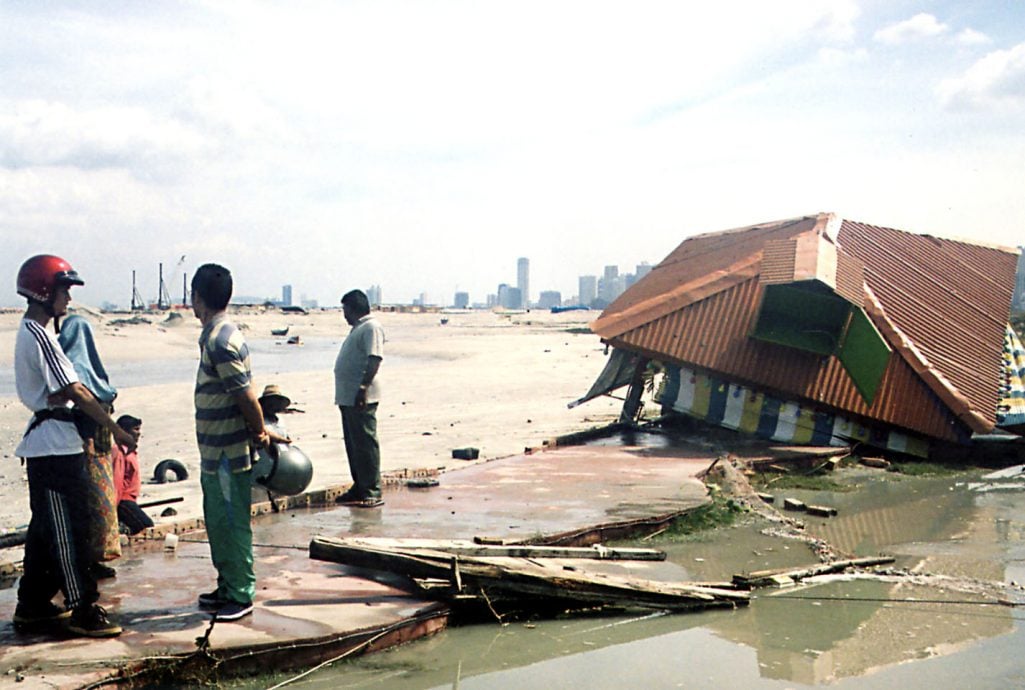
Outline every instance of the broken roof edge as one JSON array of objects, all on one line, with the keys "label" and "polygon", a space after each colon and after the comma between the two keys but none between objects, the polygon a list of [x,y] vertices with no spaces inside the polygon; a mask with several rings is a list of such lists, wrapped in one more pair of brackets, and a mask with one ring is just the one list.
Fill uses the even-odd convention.
[{"label": "broken roof edge", "polygon": [[690,305],[758,276],[760,271],[762,252],[758,251],[725,268],[711,273],[638,303],[618,313],[601,316],[590,324],[591,331],[604,338],[615,338],[632,329]]},{"label": "broken roof edge", "polygon": [[[936,239],[945,242],[950,242],[975,247],[993,250],[1017,256],[1022,253],[1021,247],[1013,247],[996,243],[983,241],[978,239],[955,236],[946,237],[928,233],[920,236]],[[909,232],[909,234],[918,234],[914,233]]]},{"label": "broken roof edge", "polygon": [[[742,233],[763,228],[774,227],[781,227],[794,224],[814,218],[816,219],[815,231],[825,231],[830,224],[831,218],[835,218],[835,214],[830,212],[820,212],[812,214],[759,223],[722,230],[692,235],[686,238],[687,240],[704,239]],[[835,219],[835,229],[838,233],[840,219]]]},{"label": "broken roof edge", "polygon": [[887,340],[929,388],[953,413],[956,418],[960,420],[975,433],[990,433],[995,427],[995,419],[989,419],[974,408],[969,400],[941,373],[931,364],[924,355],[890,318],[870,287],[866,283],[864,287],[866,296],[865,309]]},{"label": "broken roof edge", "polygon": [[933,232],[921,232],[910,229],[900,228],[848,217],[841,217],[837,226],[837,232],[843,222],[853,223],[859,225],[890,230],[917,237],[930,239],[997,251],[1014,255],[1021,255],[1025,248],[1010,246],[994,242],[954,235],[946,236],[937,234]]}]

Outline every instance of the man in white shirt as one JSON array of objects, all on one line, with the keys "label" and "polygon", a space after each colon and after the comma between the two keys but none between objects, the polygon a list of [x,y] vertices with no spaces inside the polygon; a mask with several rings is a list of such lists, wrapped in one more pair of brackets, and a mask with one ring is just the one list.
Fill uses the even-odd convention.
[{"label": "man in white shirt", "polygon": [[352,328],[342,345],[334,366],[335,386],[335,403],[341,410],[344,441],[353,483],[352,487],[336,499],[337,503],[359,507],[373,508],[382,505],[380,478],[380,453],[376,430],[376,412],[381,394],[376,377],[384,352],[384,331],[379,322],[370,315],[369,299],[361,290],[352,290],[344,295],[341,301],[345,320]]},{"label": "man in white shirt", "polygon": [[[15,454],[25,459],[29,488],[31,516],[26,538],[23,571],[18,590],[18,602],[13,619],[16,631],[43,631],[66,621],[70,633],[90,637],[118,636],[122,628],[109,620],[104,609],[96,604],[98,598],[97,583],[89,571],[88,528],[90,518],[87,501],[88,480],[82,441],[73,420],[72,406],[112,432],[115,442],[131,450],[136,441],[116,424],[79,380],[74,368],[47,327],[52,320],[57,331],[60,317],[66,315],[71,286],[85,284],[71,266],[59,256],[41,255],[28,259],[18,272],[17,292],[28,299],[28,306],[16,337],[15,354],[16,387],[20,400],[34,414]],[[65,608],[51,601],[59,589],[64,594]]]}]

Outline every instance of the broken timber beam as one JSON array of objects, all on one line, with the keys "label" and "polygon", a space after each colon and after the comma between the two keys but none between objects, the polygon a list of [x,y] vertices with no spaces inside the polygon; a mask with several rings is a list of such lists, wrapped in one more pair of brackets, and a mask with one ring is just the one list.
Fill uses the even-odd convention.
[{"label": "broken timber beam", "polygon": [[346,545],[365,546],[372,549],[395,550],[410,554],[426,550],[450,554],[455,556],[484,557],[538,558],[564,559],[662,561],[666,560],[666,552],[653,549],[594,546],[584,547],[545,546],[518,544],[498,544],[489,539],[474,543],[463,540],[446,540],[407,538],[366,538],[345,538]]},{"label": "broken timber beam", "polygon": [[423,549],[408,553],[384,548],[374,548],[342,539],[315,536],[310,545],[310,558],[389,572],[415,579],[442,580],[452,581],[455,569],[453,558],[457,559],[459,580],[464,591],[484,593],[490,598],[529,600],[533,598],[598,605],[678,610],[722,606],[731,607],[748,603],[749,593],[730,589],[680,583],[655,581],[596,573],[586,573],[552,560],[546,562],[513,557],[459,557],[445,552]]},{"label": "broken timber beam", "polygon": [[789,568],[766,570],[734,575],[733,583],[738,586],[752,588],[778,584],[780,577],[789,578],[795,582],[806,578],[824,574],[839,572],[852,567],[866,567],[894,563],[895,557],[881,556],[883,557],[869,557],[843,560],[801,568]]}]

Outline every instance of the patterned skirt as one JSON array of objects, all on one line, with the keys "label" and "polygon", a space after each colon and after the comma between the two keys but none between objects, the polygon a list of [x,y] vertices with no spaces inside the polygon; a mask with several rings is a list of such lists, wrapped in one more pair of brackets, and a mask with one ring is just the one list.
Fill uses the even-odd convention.
[{"label": "patterned skirt", "polygon": [[87,460],[89,479],[89,504],[91,516],[90,535],[90,551],[95,562],[112,560],[121,557],[121,547],[118,526],[116,491],[114,481],[112,459],[108,448],[106,452],[87,453]]}]

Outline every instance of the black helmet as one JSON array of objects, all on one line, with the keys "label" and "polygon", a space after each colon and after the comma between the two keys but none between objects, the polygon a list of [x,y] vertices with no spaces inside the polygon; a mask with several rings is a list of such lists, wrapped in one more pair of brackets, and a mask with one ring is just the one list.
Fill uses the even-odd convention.
[{"label": "black helmet", "polygon": [[291,496],[303,493],[312,481],[313,469],[311,461],[299,448],[290,444],[274,443],[267,449],[260,448],[257,452],[257,461],[253,468],[253,480],[278,495]]}]

